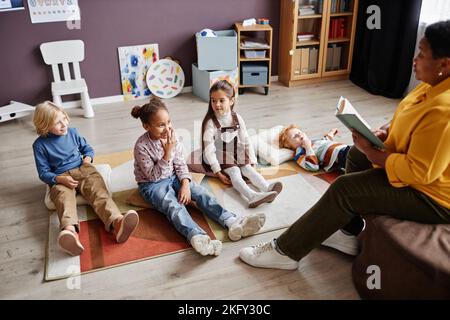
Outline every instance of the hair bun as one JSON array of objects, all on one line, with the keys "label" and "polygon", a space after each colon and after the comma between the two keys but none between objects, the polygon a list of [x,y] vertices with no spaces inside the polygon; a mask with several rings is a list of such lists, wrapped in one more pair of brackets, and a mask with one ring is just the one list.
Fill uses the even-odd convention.
[{"label": "hair bun", "polygon": [[141,109],[143,109],[139,106],[136,106],[132,108],[131,113],[132,117],[136,118],[136,119],[140,117],[141,113]]}]

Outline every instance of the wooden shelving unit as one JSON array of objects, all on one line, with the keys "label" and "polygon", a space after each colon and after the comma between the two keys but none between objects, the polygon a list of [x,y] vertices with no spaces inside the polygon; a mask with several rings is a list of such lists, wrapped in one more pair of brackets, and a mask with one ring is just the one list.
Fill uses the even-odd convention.
[{"label": "wooden shelving unit", "polygon": [[[348,78],[351,69],[357,14],[358,0],[281,0],[280,17],[280,29],[279,60],[278,71],[279,81],[288,86],[298,85],[305,83]],[[313,40],[298,41],[297,37],[298,33],[305,34],[314,34]],[[309,11],[314,11],[307,15],[299,15],[299,9]],[[334,35],[330,34],[333,29]]]},{"label": "wooden shelving unit", "polygon": [[[242,23],[235,23],[234,27],[237,33],[238,49],[237,58],[238,56],[239,91],[240,95],[244,93],[244,88],[259,87],[264,87],[264,91],[267,96],[270,85],[271,72],[272,64],[272,46],[273,30],[270,25],[262,25],[242,26]],[[268,69],[267,74],[267,82],[263,85],[243,85],[241,77],[241,63],[246,63],[251,62],[262,62],[267,65]],[[268,46],[264,48],[250,48],[241,46],[241,40],[246,37],[256,37],[262,39],[264,39]],[[252,50],[259,51],[266,50],[265,57],[263,58],[245,58],[245,50]]]}]

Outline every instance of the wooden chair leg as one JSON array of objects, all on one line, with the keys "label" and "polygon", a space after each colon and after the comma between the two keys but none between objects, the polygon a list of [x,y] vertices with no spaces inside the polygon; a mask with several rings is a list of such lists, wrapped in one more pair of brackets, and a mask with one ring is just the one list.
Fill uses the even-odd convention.
[{"label": "wooden chair leg", "polygon": [[87,90],[81,93],[81,97],[82,107],[84,110],[84,117],[87,118],[91,118],[95,115],[93,110],[92,105],[90,101],[89,95]]}]

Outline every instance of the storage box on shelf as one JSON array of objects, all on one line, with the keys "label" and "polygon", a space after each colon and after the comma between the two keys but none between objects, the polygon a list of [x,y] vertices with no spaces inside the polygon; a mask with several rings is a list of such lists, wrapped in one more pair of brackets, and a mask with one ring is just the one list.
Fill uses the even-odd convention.
[{"label": "storage box on shelf", "polygon": [[248,62],[241,64],[241,77],[242,81],[241,81],[243,85],[253,85],[257,86],[266,85],[268,82],[267,74],[268,76],[268,67],[266,64],[256,63],[257,64]]}]

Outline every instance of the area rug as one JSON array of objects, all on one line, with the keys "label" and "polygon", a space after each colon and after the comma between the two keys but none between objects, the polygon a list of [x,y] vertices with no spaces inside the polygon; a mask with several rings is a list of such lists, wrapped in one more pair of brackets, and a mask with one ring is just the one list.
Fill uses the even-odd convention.
[{"label": "area rug", "polygon": [[[126,243],[116,244],[112,234],[105,231],[103,224],[89,206],[78,206],[78,213],[80,224],[80,240],[86,249],[81,256],[72,257],[61,251],[57,245],[57,239],[59,232],[59,222],[56,212],[50,212],[49,219],[49,234],[47,248],[45,277],[46,281],[61,279],[86,273],[162,256],[191,249],[190,244],[175,229],[162,214],[151,208],[145,208],[128,204],[127,200],[132,192],[136,190],[132,168],[132,155],[131,151],[126,151],[103,156],[96,156],[96,163],[108,163],[112,168],[110,180],[110,188],[113,198],[121,211],[125,212],[131,208],[138,212],[140,219],[138,227]],[[207,232],[212,239],[216,238],[205,218],[195,207],[189,206],[188,209],[191,215],[201,228]],[[194,174],[193,178],[200,181],[203,175]]]},{"label": "area rug", "polygon": [[[57,238],[59,231],[59,222],[55,212],[49,215],[49,237],[47,248],[45,280],[55,280],[153,258],[192,249],[188,243],[166,219],[163,215],[151,208],[146,208],[142,201],[129,201],[131,195],[136,194],[137,185],[134,180],[132,151],[126,151],[111,154],[96,156],[95,163],[108,163],[112,168],[110,179],[110,190],[116,203],[122,212],[132,209],[136,210],[140,217],[140,223],[137,229],[126,243],[118,244],[114,241],[113,235],[105,231],[102,223],[89,206],[80,206],[78,210],[80,223],[80,239],[86,249],[80,257],[71,257],[60,250],[57,246]],[[258,232],[261,233],[287,227],[309,209],[320,197],[334,178],[334,174],[324,173],[312,174],[303,170],[295,162],[288,162],[276,167],[267,167],[261,166],[257,169],[270,181],[281,181],[284,185],[283,192],[270,204],[264,204],[254,209],[249,209],[235,190],[220,183],[218,179],[205,177],[201,174],[193,174],[193,179],[214,194],[222,205],[229,210],[244,215],[254,212],[264,212],[266,216],[266,225]],[[219,225],[201,214],[195,207],[189,206],[188,210],[194,219],[213,239],[228,240],[225,230]]]}]

